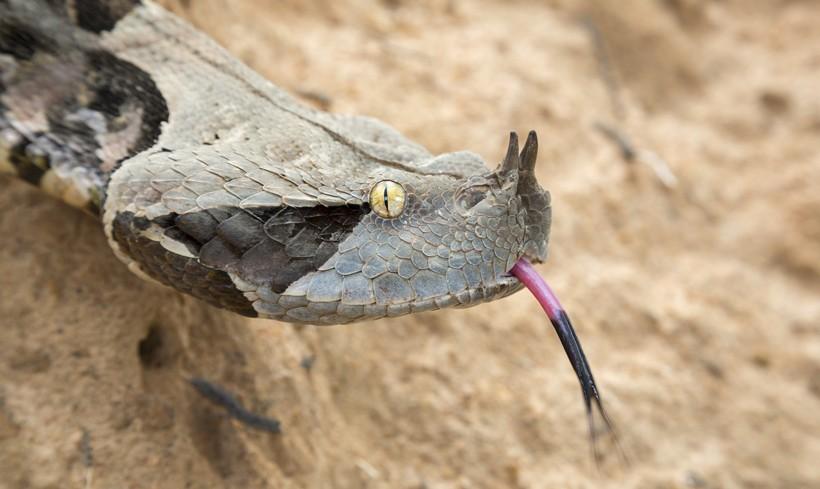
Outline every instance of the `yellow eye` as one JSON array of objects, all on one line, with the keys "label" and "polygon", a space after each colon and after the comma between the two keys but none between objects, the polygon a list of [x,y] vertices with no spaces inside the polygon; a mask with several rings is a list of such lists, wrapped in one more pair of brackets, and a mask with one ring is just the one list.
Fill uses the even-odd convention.
[{"label": "yellow eye", "polygon": [[406,200],[406,193],[401,184],[390,180],[384,180],[375,184],[372,188],[370,194],[370,207],[381,217],[387,219],[392,219],[401,215],[404,209]]}]

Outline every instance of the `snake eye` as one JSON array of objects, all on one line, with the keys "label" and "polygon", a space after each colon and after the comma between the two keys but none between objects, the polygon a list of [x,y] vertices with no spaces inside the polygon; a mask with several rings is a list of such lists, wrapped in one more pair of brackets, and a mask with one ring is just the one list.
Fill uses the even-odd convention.
[{"label": "snake eye", "polygon": [[406,197],[406,192],[402,185],[396,182],[389,180],[384,180],[375,184],[372,188],[370,194],[370,207],[381,217],[387,219],[392,219],[401,215],[405,207]]}]

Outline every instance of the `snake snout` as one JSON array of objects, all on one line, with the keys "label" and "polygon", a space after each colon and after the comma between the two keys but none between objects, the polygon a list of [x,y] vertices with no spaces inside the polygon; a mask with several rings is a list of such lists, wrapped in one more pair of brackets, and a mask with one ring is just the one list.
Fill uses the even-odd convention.
[{"label": "snake snout", "polygon": [[511,132],[506,156],[497,169],[496,174],[501,178],[515,183],[515,191],[524,213],[525,240],[522,255],[536,263],[544,261],[547,255],[547,249],[551,219],[550,196],[549,192],[543,189],[538,182],[534,170],[537,158],[538,146],[537,133],[531,130],[523,147],[519,153],[518,137],[515,132]]}]

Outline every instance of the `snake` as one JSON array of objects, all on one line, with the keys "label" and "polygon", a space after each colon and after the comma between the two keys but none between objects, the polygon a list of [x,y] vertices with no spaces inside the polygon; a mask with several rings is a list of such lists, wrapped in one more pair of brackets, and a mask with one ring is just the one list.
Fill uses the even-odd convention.
[{"label": "snake", "polygon": [[504,159],[492,170],[478,154],[464,150],[436,155],[375,117],[328,113],[300,102],[238,60],[205,34],[150,0],[0,0],[0,172],[14,175],[97,217],[113,252],[134,274],[244,316],[318,325],[351,323],[455,307],[469,307],[508,296],[527,286],[540,298],[579,377],[587,406],[600,405],[598,390],[569,319],[544,283],[540,293],[530,265],[546,260],[551,220],[551,196],[536,180],[537,136],[531,131],[520,150],[517,135],[511,132]]}]

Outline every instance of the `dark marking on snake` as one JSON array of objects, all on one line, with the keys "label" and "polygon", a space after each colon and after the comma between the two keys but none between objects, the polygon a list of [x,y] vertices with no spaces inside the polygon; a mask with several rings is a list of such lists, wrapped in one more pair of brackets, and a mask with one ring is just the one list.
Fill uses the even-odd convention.
[{"label": "dark marking on snake", "polygon": [[153,225],[147,219],[136,216],[129,212],[119,212],[113,221],[112,235],[122,251],[141,263],[144,272],[161,283],[178,288],[191,295],[219,307],[225,308],[249,317],[258,316],[251,304],[240,291],[236,289],[231,279],[225,271],[203,265],[195,258],[187,257],[167,251],[160,243],[144,236],[143,232]]},{"label": "dark marking on snake", "polygon": [[[124,252],[141,263],[145,272],[162,283],[183,284],[186,292],[218,306],[233,310],[247,316],[257,316],[249,302],[235,286],[228,273],[236,274],[243,280],[278,293],[284,292],[294,281],[317,269],[335,254],[340,244],[353,230],[363,216],[369,212],[369,206],[342,206],[336,207],[251,209],[223,208],[178,215],[174,214],[154,218],[153,222],[128,212],[119,212],[113,222],[113,236]],[[183,244],[194,258],[185,257],[168,251],[158,242],[142,235],[153,225],[158,231]]]},{"label": "dark marking on snake", "polygon": [[191,378],[189,381],[196,391],[211,402],[223,408],[229,416],[252,428],[276,434],[281,434],[281,423],[275,419],[256,414],[248,410],[231,394],[221,387],[201,378]]},{"label": "dark marking on snake", "polygon": [[30,60],[38,50],[43,50],[47,47],[37,34],[25,26],[15,25],[7,21],[5,17],[0,22],[0,53],[8,55],[20,60]]},{"label": "dark marking on snake", "polygon": [[[76,34],[77,28],[64,22],[52,31],[44,18],[56,18],[61,14],[35,0],[29,7],[18,7],[10,12],[0,4],[0,53],[9,55],[0,65],[2,69],[0,97],[0,128],[12,131],[14,139],[24,142],[25,151],[19,151],[12,164],[19,172],[25,158],[36,157],[38,161],[29,161],[28,167],[34,166],[45,171],[53,167],[82,168],[104,183],[112,171],[124,160],[153,146],[160,134],[162,123],[169,119],[167,103],[150,75],[133,64],[95,46]],[[138,2],[123,0],[112,3],[110,12],[125,14]],[[97,6],[78,1],[75,6],[77,15]],[[36,184],[40,181],[29,172],[26,180]]]},{"label": "dark marking on snake", "polygon": [[173,217],[173,226],[166,228],[166,234],[184,243],[192,253],[198,254],[200,263],[208,267],[235,273],[244,280],[259,286],[269,287],[273,292],[282,293],[296,280],[317,269],[336,253],[340,243],[351,233],[363,216],[369,212],[369,206],[340,206],[336,207],[244,209],[232,208],[203,211]]},{"label": "dark marking on snake", "polygon": [[127,158],[151,147],[159,137],[162,123],[168,120],[169,114],[167,103],[150,75],[134,65],[117,57],[106,51],[94,51],[87,54],[91,70],[88,74],[88,84],[94,96],[89,105],[89,109],[103,113],[109,123],[108,132],[116,132],[125,128],[118,127],[118,121],[129,111],[141,110],[140,136],[129,150]]},{"label": "dark marking on snake", "polygon": [[103,32],[112,30],[120,19],[129,13],[133,8],[141,3],[140,0],[75,0],[74,5],[76,21],[78,26],[84,29],[98,34]]},{"label": "dark marking on snake", "polygon": [[49,166],[47,158],[37,158],[34,154],[30,154],[31,141],[28,139],[19,135],[10,125],[5,115],[7,108],[2,102],[2,96],[6,88],[2,82],[3,78],[0,75],[0,136],[7,140],[2,142],[11,147],[6,147],[7,155],[7,162],[14,167],[17,177],[35,186],[39,185],[42,178]]},{"label": "dark marking on snake", "polygon": [[30,144],[32,142],[22,137],[19,142],[10,149],[8,156],[9,163],[14,166],[18,177],[25,181],[34,185],[39,185],[42,178],[48,168],[48,160],[43,156],[35,153],[35,148]]}]

